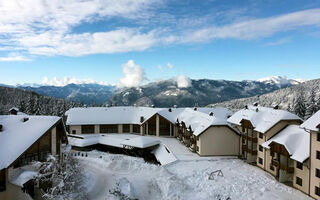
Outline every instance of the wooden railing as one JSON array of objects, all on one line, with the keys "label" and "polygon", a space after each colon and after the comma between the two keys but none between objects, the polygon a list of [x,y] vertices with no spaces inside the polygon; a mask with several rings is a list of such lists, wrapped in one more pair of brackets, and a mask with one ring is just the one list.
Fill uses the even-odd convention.
[{"label": "wooden railing", "polygon": [[281,168],[280,169],[288,172],[289,173],[294,173],[294,167],[290,167],[279,163],[280,162],[276,160],[272,160],[271,163],[271,165],[277,168]]},{"label": "wooden railing", "polygon": [[249,141],[251,141],[255,143],[257,143],[258,139],[257,137],[251,137],[246,135],[242,135],[243,138]]},{"label": "wooden railing", "polygon": [[242,146],[242,148],[244,151],[249,153],[253,155],[257,155],[257,150],[253,150],[247,147],[247,145],[243,145],[245,146]]}]

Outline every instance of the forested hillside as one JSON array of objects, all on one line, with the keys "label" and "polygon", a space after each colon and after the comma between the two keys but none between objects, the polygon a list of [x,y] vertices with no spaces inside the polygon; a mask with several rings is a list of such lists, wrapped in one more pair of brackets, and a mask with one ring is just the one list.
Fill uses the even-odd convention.
[{"label": "forested hillside", "polygon": [[220,103],[208,105],[211,106],[220,106],[227,107],[235,111],[244,108],[246,104],[247,106],[256,102],[262,106],[274,106],[278,105],[280,109],[284,109],[295,113],[301,117],[305,119],[309,118],[314,112],[320,109],[320,79],[316,79],[302,83],[298,85],[283,89],[278,90],[267,94],[254,96],[255,97],[237,99]]},{"label": "forested hillside", "polygon": [[64,112],[73,107],[77,106],[81,106],[81,104],[68,101],[61,99],[56,99],[51,97],[40,95],[34,92],[26,91],[20,89],[14,88],[4,87],[0,86],[0,114],[7,114],[9,109],[13,107],[19,108],[21,112],[28,114],[41,115],[52,115],[63,116]]}]

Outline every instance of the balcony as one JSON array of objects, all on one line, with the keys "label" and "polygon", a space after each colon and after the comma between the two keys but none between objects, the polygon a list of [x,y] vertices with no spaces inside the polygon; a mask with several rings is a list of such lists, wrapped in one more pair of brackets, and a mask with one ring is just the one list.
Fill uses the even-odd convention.
[{"label": "balcony", "polygon": [[243,138],[249,141],[252,141],[253,143],[257,143],[258,139],[257,137],[251,137],[250,135],[246,136],[248,135],[242,135]]},{"label": "balcony", "polygon": [[271,163],[271,165],[277,168],[281,168],[280,169],[288,172],[289,173],[294,173],[294,167],[290,167],[286,165],[279,163],[279,161],[277,160],[272,160]]},{"label": "balcony", "polygon": [[245,146],[242,146],[242,148],[244,151],[253,155],[257,155],[257,150],[253,150],[247,147],[247,145],[243,145]]}]

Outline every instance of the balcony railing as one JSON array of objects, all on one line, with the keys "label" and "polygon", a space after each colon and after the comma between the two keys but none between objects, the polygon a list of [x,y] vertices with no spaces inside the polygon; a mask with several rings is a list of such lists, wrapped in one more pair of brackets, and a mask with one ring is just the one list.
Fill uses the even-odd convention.
[{"label": "balcony railing", "polygon": [[251,141],[255,143],[257,143],[258,139],[257,137],[251,137],[246,135],[242,135],[243,138],[249,141]]},{"label": "balcony railing", "polygon": [[249,153],[253,155],[257,155],[257,150],[253,150],[247,147],[247,145],[244,145],[242,148],[244,151]]},{"label": "balcony railing", "polygon": [[281,168],[280,169],[288,172],[289,173],[294,173],[294,167],[290,167],[282,164],[278,162],[280,161],[277,160],[272,160],[271,163],[271,165],[277,168]]}]

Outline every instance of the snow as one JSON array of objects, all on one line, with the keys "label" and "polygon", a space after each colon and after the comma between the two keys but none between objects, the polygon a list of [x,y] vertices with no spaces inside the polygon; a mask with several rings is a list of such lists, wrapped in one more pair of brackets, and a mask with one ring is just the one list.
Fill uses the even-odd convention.
[{"label": "snow", "polygon": [[302,124],[301,123],[301,128],[303,128],[313,131],[319,131],[319,127],[318,127],[320,124],[320,111],[317,112]]},{"label": "snow", "polygon": [[[178,160],[169,165],[159,166],[147,163],[141,158],[99,152],[95,151],[88,153],[88,157],[77,157],[85,168],[94,176],[95,184],[89,179],[91,186],[88,194],[90,199],[98,200],[103,199],[115,200],[122,199],[111,191],[118,191],[125,196],[134,199],[156,199],[163,200],[172,199],[199,200],[216,199],[259,200],[280,199],[289,200],[293,199],[298,200],[312,200],[308,196],[299,191],[278,182],[271,175],[257,167],[252,166],[238,159],[230,158],[197,158],[190,160]],[[208,180],[210,173],[216,170],[222,170],[223,176],[214,176],[214,180]]]},{"label": "snow", "polygon": [[309,158],[310,154],[310,134],[303,129],[301,128],[297,125],[290,125],[281,131],[275,136],[266,142],[262,144],[262,146],[269,149],[270,147],[269,145],[273,142],[275,142],[284,146],[290,155],[290,158],[299,162],[302,163]]},{"label": "snow", "polygon": [[25,183],[34,178],[38,175],[38,172],[28,170],[24,169],[16,169],[13,174],[9,177],[9,182],[14,185],[21,186],[22,188]]},{"label": "snow", "polygon": [[143,137],[137,137],[130,139],[122,141],[122,143],[120,144],[127,146],[139,148],[146,148],[160,144],[160,141],[156,139],[148,137]]},{"label": "snow", "polygon": [[258,132],[264,133],[266,132],[275,125],[279,122],[283,120],[299,120],[303,121],[299,117],[287,111],[264,107],[258,106],[249,106],[248,109],[244,109],[240,110],[230,117],[227,121],[233,124],[240,125],[242,120],[249,120],[252,124],[254,126],[254,130]]},{"label": "snow", "polygon": [[118,107],[99,107],[77,108],[73,108],[69,110],[64,114],[68,115],[66,125],[78,125],[99,124],[141,124],[142,122],[140,120],[142,116],[145,120],[151,117],[156,114],[159,109],[160,108],[141,107],[123,106]]},{"label": "snow", "polygon": [[273,77],[268,77],[259,79],[256,81],[264,83],[275,84],[279,86],[279,87],[292,84],[292,85],[296,85],[305,81],[301,79],[288,79],[287,77],[275,76],[271,76]]},{"label": "snow", "polygon": [[[60,117],[50,116],[38,116],[16,115],[0,115],[0,123],[3,127],[1,132],[0,130],[0,139],[1,143],[0,148],[0,170],[7,167],[11,164],[26,150],[35,142],[50,128],[61,119]],[[23,121],[24,118],[28,118],[28,120],[24,122]]]},{"label": "snow", "polygon": [[156,158],[161,164],[162,165],[166,165],[174,162],[178,159],[177,158],[165,144],[161,143],[152,153],[154,154]]}]

